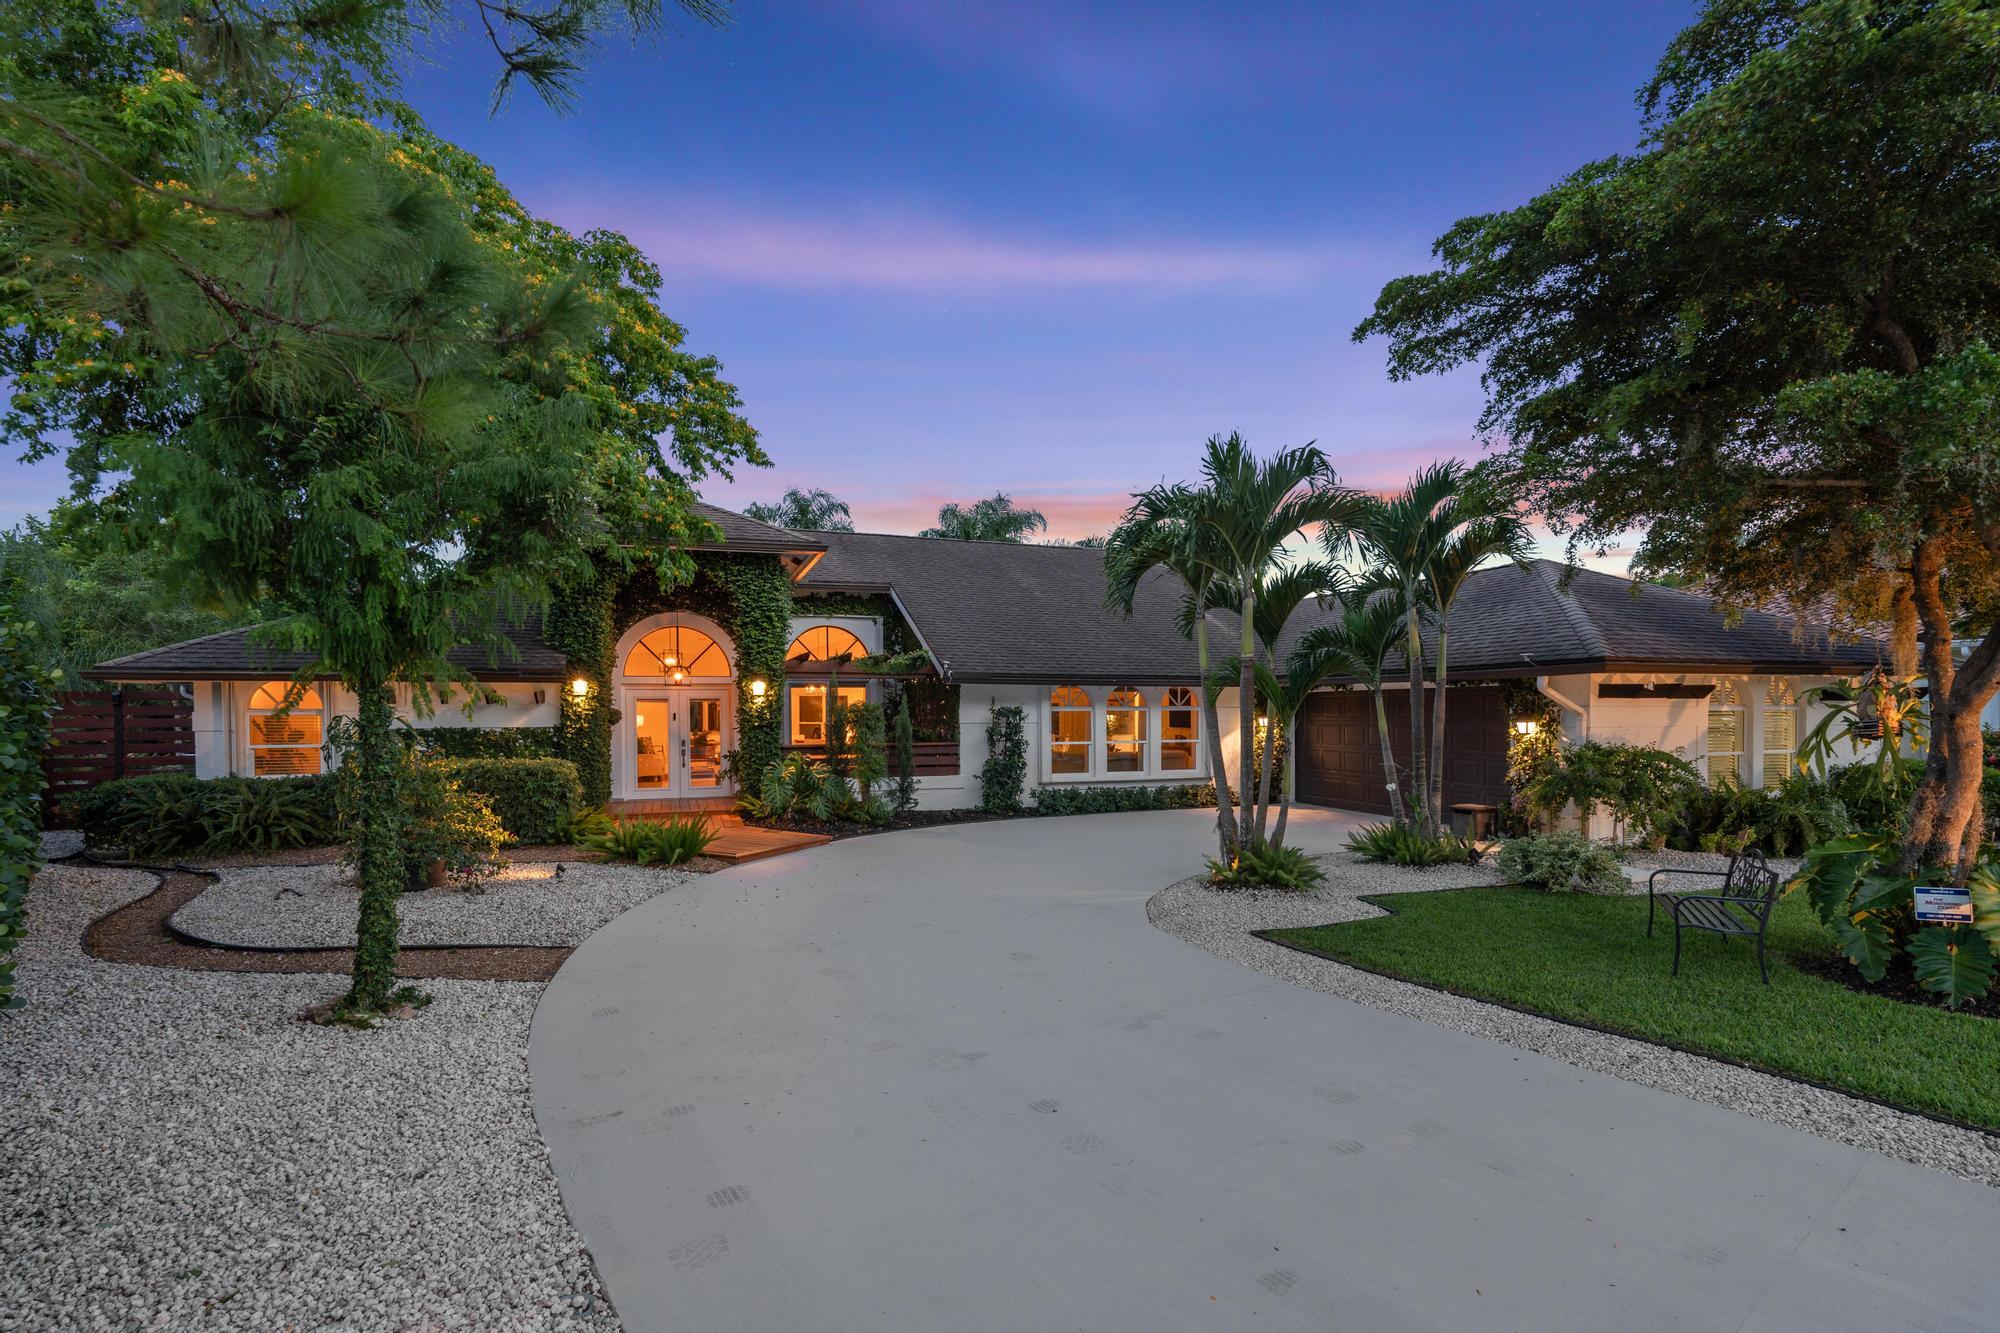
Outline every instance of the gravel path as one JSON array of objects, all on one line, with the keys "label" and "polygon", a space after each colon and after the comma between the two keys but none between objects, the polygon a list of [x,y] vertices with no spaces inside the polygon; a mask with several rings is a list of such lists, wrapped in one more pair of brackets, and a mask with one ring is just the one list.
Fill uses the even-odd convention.
[{"label": "gravel path", "polygon": [[1411,870],[1359,862],[1343,853],[1320,858],[1329,882],[1312,894],[1218,892],[1198,876],[1172,885],[1147,901],[1148,920],[1183,940],[1276,978],[1542,1054],[1560,1060],[1993,1185],[2000,1185],[2000,1139],[1767,1074],[1623,1037],[1609,1035],[1381,976],[1257,939],[1248,931],[1321,925],[1382,915],[1379,909],[1358,900],[1361,894],[1456,888],[1498,880],[1490,868]]},{"label": "gravel path", "polygon": [[30,931],[17,957],[28,1008],[0,1017],[0,1086],[6,1089],[5,1131],[0,1131],[0,1329],[611,1330],[619,1327],[562,1207],[530,1107],[525,1047],[540,986],[459,980],[424,983],[435,1002],[415,1018],[368,1033],[306,1025],[293,1016],[342,989],[338,977],[200,973],[99,962],[82,956],[77,942],[92,919],[151,890],[149,873],[85,866],[50,866],[30,892]]},{"label": "gravel path", "polygon": [[[616,863],[568,863],[556,877],[557,863],[515,863],[477,890],[432,889],[403,895],[397,902],[404,945],[575,945],[622,912],[687,880],[686,872]],[[209,942],[247,946],[313,948],[353,946],[359,893],[339,865],[294,865],[221,869],[216,884],[176,911],[173,926]]]}]

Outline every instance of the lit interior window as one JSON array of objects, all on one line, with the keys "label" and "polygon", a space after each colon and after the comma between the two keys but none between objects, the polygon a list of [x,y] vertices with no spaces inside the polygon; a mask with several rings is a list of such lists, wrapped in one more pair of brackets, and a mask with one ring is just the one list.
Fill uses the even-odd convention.
[{"label": "lit interior window", "polygon": [[1766,706],[1762,716],[1763,761],[1762,773],[1765,788],[1780,788],[1798,767],[1798,712],[1793,706]]},{"label": "lit interior window", "polygon": [[1159,767],[1163,772],[1192,772],[1197,766],[1200,714],[1194,690],[1188,687],[1173,687],[1164,692],[1161,701],[1161,716],[1159,738]]},{"label": "lit interior window", "polygon": [[260,777],[314,775],[322,772],[324,729],[323,701],[318,690],[309,685],[276,680],[257,687],[249,700],[247,733],[253,774]]},{"label": "lit interior window", "polygon": [[857,636],[842,628],[830,625],[810,627],[795,638],[788,649],[786,659],[788,663],[830,660],[836,658],[861,658],[869,655]]},{"label": "lit interior window", "polygon": [[1107,697],[1105,718],[1106,770],[1110,773],[1140,773],[1145,771],[1149,716],[1144,695],[1135,689],[1121,687],[1112,690]]},{"label": "lit interior window", "polygon": [[1707,776],[1710,785],[1741,784],[1743,777],[1743,746],[1744,732],[1743,711],[1739,708],[1710,708],[1708,716]]},{"label": "lit interior window", "polygon": [[[795,684],[790,687],[791,715],[791,745],[822,747],[826,742],[828,685],[816,684]],[[867,702],[866,686],[837,686],[840,700],[852,709]]]},{"label": "lit interior window", "polygon": [[1084,690],[1073,686],[1058,686],[1050,694],[1050,769],[1052,773],[1069,775],[1088,774],[1090,767],[1091,729],[1091,702]]}]

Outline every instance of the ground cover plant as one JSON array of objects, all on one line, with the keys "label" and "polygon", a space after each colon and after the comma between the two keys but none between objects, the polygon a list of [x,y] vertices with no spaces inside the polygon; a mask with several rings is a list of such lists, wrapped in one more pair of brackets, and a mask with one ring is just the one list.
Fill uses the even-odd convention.
[{"label": "ground cover plant", "polygon": [[1037,789],[1033,796],[1033,811],[1041,815],[1058,816],[1138,811],[1214,808],[1216,797],[1213,785],[1200,784],[1108,786],[1046,786]]},{"label": "ground cover plant", "polygon": [[1759,985],[1754,953],[1741,942],[1695,934],[1684,941],[1681,975],[1670,978],[1671,933],[1645,934],[1643,897],[1548,895],[1519,885],[1371,896],[1391,917],[1267,933],[1274,941],[1368,969],[1569,1021],[1684,1048],[2000,1131],[2000,1021],[1860,992],[1824,970],[1832,940],[1797,895],[1779,902],[1770,925],[1771,986]]},{"label": "ground cover plant", "polygon": [[619,823],[587,840],[585,846],[608,857],[635,862],[639,865],[676,866],[691,860],[705,852],[717,835],[713,826],[704,816],[668,818],[664,820],[634,819]]},{"label": "ground cover plant", "polygon": [[1497,863],[1502,874],[1515,881],[1551,892],[1626,893],[1630,885],[1620,867],[1617,850],[1603,844],[1593,842],[1579,832],[1566,830],[1512,839],[1502,846]]},{"label": "ground cover plant", "polygon": [[1313,857],[1295,847],[1269,843],[1245,846],[1232,862],[1210,857],[1208,864],[1210,882],[1219,888],[1276,888],[1302,892],[1309,891],[1326,878]]},{"label": "ground cover plant", "polygon": [[1347,847],[1366,860],[1409,867],[1425,867],[1452,864],[1470,864],[1479,861],[1481,853],[1474,841],[1447,832],[1431,838],[1410,824],[1378,823],[1364,826],[1348,835]]},{"label": "ground cover plant", "polygon": [[106,782],[68,799],[68,812],[92,848],[126,854],[136,859],[171,858],[193,853],[266,852],[331,845],[339,840],[341,826],[331,777],[199,779],[188,773],[142,775]]}]

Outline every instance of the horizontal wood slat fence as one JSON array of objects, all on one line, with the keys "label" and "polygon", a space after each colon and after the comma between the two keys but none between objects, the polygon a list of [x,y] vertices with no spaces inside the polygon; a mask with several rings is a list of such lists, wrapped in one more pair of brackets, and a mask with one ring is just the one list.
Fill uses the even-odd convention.
[{"label": "horizontal wood slat fence", "polygon": [[59,815],[63,799],[115,778],[153,773],[195,771],[195,745],[191,701],[181,690],[126,688],[109,691],[82,691],[62,693],[52,720],[51,741],[43,760],[52,815]]},{"label": "horizontal wood slat fence", "polygon": [[[960,772],[960,742],[956,740],[943,741],[919,741],[913,743],[914,776],[953,776]],[[785,745],[784,750],[801,752],[817,759],[823,759],[825,754],[824,746],[807,746]],[[890,753],[890,774],[893,779],[895,759],[892,746]]]}]

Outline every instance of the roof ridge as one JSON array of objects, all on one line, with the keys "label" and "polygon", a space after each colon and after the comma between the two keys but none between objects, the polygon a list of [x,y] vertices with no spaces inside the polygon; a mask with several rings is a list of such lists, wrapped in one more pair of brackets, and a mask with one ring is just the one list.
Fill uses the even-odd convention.
[{"label": "roof ridge", "polygon": [[875,537],[901,540],[949,543],[958,547],[994,546],[1025,550],[1102,551],[1102,547],[1082,546],[1075,542],[1043,541],[1030,542],[995,539],[967,539],[929,536],[921,534],[812,529],[806,530],[819,535],[837,537]]},{"label": "roof ridge", "polygon": [[110,667],[125,663],[173,648],[181,648],[233,635],[243,634],[261,625],[275,622],[264,621],[249,625],[238,626],[215,631],[186,640],[156,646],[131,652],[110,660],[94,664],[94,668]]},{"label": "roof ridge", "polygon": [[1533,561],[1535,575],[1573,630],[1577,633],[1589,655],[1599,657],[1608,656],[1608,645],[1595,623],[1575,597],[1562,587],[1559,578],[1550,576],[1549,570],[1567,568],[1545,558],[1538,558]]}]

